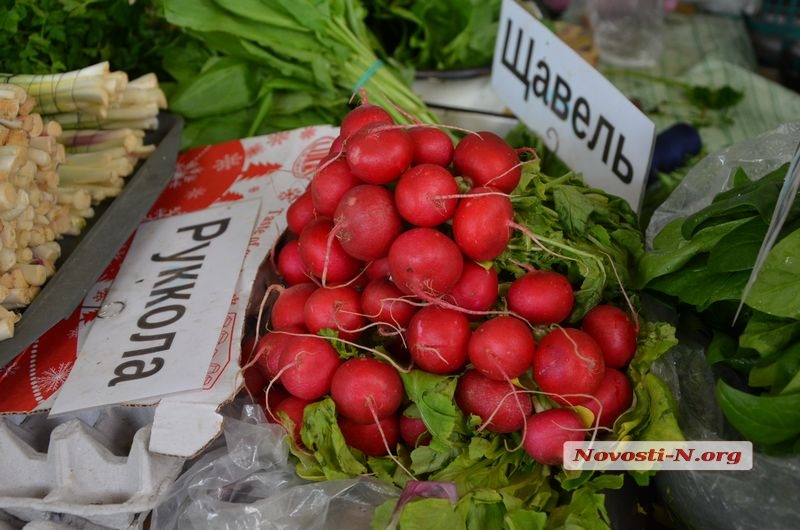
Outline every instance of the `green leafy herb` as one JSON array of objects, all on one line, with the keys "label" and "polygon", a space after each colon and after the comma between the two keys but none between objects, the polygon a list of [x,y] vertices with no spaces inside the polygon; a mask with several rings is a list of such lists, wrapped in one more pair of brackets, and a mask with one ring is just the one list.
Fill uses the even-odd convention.
[{"label": "green leafy herb", "polygon": [[161,66],[162,50],[180,35],[154,13],[152,0],[138,0],[134,2],[114,0],[0,0],[0,52],[0,72],[20,74],[47,74],[75,70],[107,60],[115,70],[126,71],[132,78],[152,71],[161,79],[166,76]]},{"label": "green leafy herb", "polygon": [[780,317],[800,319],[800,299],[797,295],[798,281],[798,263],[800,263],[800,231],[794,231],[786,236],[773,247],[766,260],[746,300],[747,305],[754,309]]},{"label": "green leafy herb", "polygon": [[[410,87],[410,81],[396,63],[378,60],[375,38],[365,23],[367,11],[360,2],[341,0],[158,0],[165,21],[183,30],[186,36],[164,53],[171,58],[165,65],[178,82],[169,95],[173,107],[190,114],[184,128],[182,148],[322,123],[338,123],[350,108],[347,103],[359,88],[364,88],[371,102],[388,109],[400,123],[408,121],[397,108],[424,122],[438,121]],[[235,75],[238,82],[226,80],[223,69]],[[185,61],[180,60],[184,49],[189,49]],[[220,99],[210,99],[217,93]]]},{"label": "green leafy herb", "polygon": [[800,213],[795,202],[775,245],[768,254],[744,302],[744,310],[734,324],[734,319],[765,235],[787,171],[787,164],[759,179],[751,180],[741,169],[736,172],[731,189],[716,195],[711,204],[690,216],[676,219],[664,227],[654,239],[653,249],[639,259],[637,286],[675,306],[679,313],[702,324],[701,332],[712,338],[706,349],[708,363],[728,365],[735,372],[718,382],[717,395],[723,413],[734,428],[767,453],[797,452],[800,431],[795,414],[789,410],[800,397],[800,284],[797,274],[797,264],[800,259]]},{"label": "green leafy herb", "polygon": [[735,389],[723,381],[718,381],[716,392],[721,407],[727,418],[736,429],[751,441],[766,446],[774,445],[796,437],[800,435],[800,393],[795,393],[777,396],[758,396]]},{"label": "green leafy herb", "polygon": [[442,71],[486,67],[491,64],[500,13],[501,0],[436,0],[362,0],[368,11],[367,22],[381,44],[386,55],[405,65],[421,70],[438,70]]},{"label": "green leafy herb", "polygon": [[578,174],[570,172],[558,177],[547,176],[538,169],[537,163],[530,163],[512,197],[516,213],[515,221],[528,230],[528,234],[517,230],[506,251],[495,261],[500,268],[512,274],[522,273],[518,263],[533,263],[539,268],[564,272],[577,285],[575,308],[569,320],[577,322],[588,309],[602,300],[623,302],[623,289],[633,293],[631,271],[644,250],[642,236],[636,215],[623,199],[586,185]]}]

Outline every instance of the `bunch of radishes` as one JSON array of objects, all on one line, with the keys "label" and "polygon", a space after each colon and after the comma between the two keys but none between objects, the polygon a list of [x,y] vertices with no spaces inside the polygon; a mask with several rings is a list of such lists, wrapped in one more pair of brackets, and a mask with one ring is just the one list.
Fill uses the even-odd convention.
[{"label": "bunch of radishes", "polygon": [[574,303],[574,289],[565,273],[522,265],[524,273],[511,277],[493,261],[504,252],[515,229],[536,241],[536,236],[515,220],[512,193],[520,181],[524,162],[520,153],[493,132],[469,132],[456,144],[442,128],[431,125],[398,125],[383,108],[363,102],[346,116],[327,157],[321,161],[308,188],[287,210],[288,232],[277,251],[275,264],[282,281],[270,309],[269,322],[253,349],[253,362],[267,379],[267,414],[293,429],[293,441],[302,448],[303,411],[311,403],[329,397],[335,405],[338,426],[347,444],[369,456],[395,455],[400,442],[412,448],[431,440],[427,425],[408,398],[401,374],[414,369],[458,378],[453,399],[464,414],[476,418],[475,432],[520,433],[521,446],[536,462],[559,465],[564,441],[581,440],[609,427],[631,404],[634,394],[624,370],[637,349],[637,327],[629,309],[601,302],[575,322],[568,322]]}]

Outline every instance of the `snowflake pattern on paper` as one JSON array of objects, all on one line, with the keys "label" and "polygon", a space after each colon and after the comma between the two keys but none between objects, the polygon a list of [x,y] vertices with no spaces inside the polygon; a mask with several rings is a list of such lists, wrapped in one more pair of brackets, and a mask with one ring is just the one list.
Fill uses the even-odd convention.
[{"label": "snowflake pattern on paper", "polygon": [[171,208],[161,208],[152,210],[147,216],[146,219],[150,220],[159,219],[163,218],[168,217],[182,213],[181,209],[177,207]]},{"label": "snowflake pattern on paper", "polygon": [[178,188],[196,181],[203,171],[203,166],[199,164],[197,158],[189,158],[185,159],[179,159],[174,173],[172,178],[168,184],[168,188]]},{"label": "snowflake pattern on paper", "polygon": [[241,167],[243,162],[242,156],[238,153],[227,153],[216,159],[213,163],[214,170],[219,171],[227,171],[233,169],[237,169]]},{"label": "snowflake pattern on paper", "polygon": [[105,299],[109,291],[109,287],[105,287],[97,290],[92,297],[92,301],[96,302],[97,304],[102,303]]},{"label": "snowflake pattern on paper", "polygon": [[267,137],[267,143],[274,146],[279,145],[286,143],[286,141],[290,139],[290,132],[286,131],[281,131],[283,132],[279,132],[271,134]]},{"label": "snowflake pattern on paper", "polygon": [[303,194],[303,191],[297,188],[292,188],[278,193],[278,198],[283,201],[291,203],[295,201],[299,197]]},{"label": "snowflake pattern on paper", "polygon": [[57,367],[48,368],[40,375],[36,376],[36,382],[39,387],[46,392],[51,393],[60,388],[67,378],[71,370],[74,363],[72,362],[60,362]]},{"label": "snowflake pattern on paper", "polygon": [[184,195],[190,199],[196,199],[201,197],[206,194],[206,189],[202,187],[193,187],[186,191]]},{"label": "snowflake pattern on paper", "polygon": [[299,135],[301,139],[306,140],[307,140],[316,136],[316,128],[314,127],[306,127],[301,130]]},{"label": "snowflake pattern on paper", "polygon": [[260,143],[255,143],[248,146],[245,150],[246,157],[249,159],[255,158],[264,151],[264,146]]}]

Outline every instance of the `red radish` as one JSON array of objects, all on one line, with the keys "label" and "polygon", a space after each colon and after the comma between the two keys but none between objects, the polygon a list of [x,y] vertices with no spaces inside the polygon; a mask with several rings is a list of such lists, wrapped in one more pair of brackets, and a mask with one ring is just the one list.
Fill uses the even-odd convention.
[{"label": "red radish", "polygon": [[324,159],[333,159],[338,157],[344,154],[345,141],[345,137],[340,134],[334,138],[329,148],[328,154]]},{"label": "red radish", "polygon": [[331,383],[330,394],[339,414],[356,423],[368,424],[395,414],[405,397],[403,383],[397,371],[391,366],[381,361],[372,358],[361,357],[348,359],[336,370]]},{"label": "red radish", "polygon": [[307,189],[303,194],[298,197],[288,206],[286,214],[287,218],[288,230],[296,236],[300,234],[305,226],[313,220],[317,218],[317,214],[314,208],[310,192]]},{"label": "red radish", "polygon": [[268,380],[259,366],[253,365],[243,371],[244,386],[249,394],[263,406],[264,398],[264,391],[268,383]]},{"label": "red radish", "polygon": [[381,420],[377,423],[361,424],[340,416],[336,421],[347,445],[360,451],[368,456],[376,457],[385,456],[395,451],[400,438],[399,418],[394,414]]},{"label": "red radish", "polygon": [[537,462],[544,465],[563,465],[563,444],[569,441],[581,441],[585,439],[586,433],[585,428],[579,416],[573,410],[556,408],[547,410],[531,415],[527,420],[523,446],[527,454]]},{"label": "red radish", "polygon": [[533,378],[542,391],[550,394],[550,398],[559,404],[570,405],[583,404],[599,387],[605,372],[605,365],[600,347],[588,334],[576,328],[556,328],[545,335],[540,341],[534,353],[533,368]]},{"label": "red radish", "polygon": [[346,160],[352,172],[365,183],[372,184],[387,184],[397,179],[411,164],[413,149],[411,139],[403,128],[375,123],[361,128],[350,136],[346,143]]},{"label": "red radish", "polygon": [[413,448],[420,446],[428,445],[431,439],[431,435],[428,430],[423,420],[419,417],[412,417],[402,413],[399,418],[399,425],[400,435],[405,444]]},{"label": "red radish", "polygon": [[244,366],[250,362],[255,355],[255,347],[256,341],[255,336],[251,335],[243,339],[240,345],[240,366]]},{"label": "red radish", "polygon": [[288,241],[282,246],[277,255],[276,266],[277,271],[287,285],[292,285],[310,281],[310,274],[306,268],[299,250],[299,242],[296,238]]},{"label": "red radish", "polygon": [[342,120],[340,127],[340,138],[347,139],[357,131],[366,125],[372,123],[379,123],[389,125],[394,124],[393,118],[386,110],[379,106],[367,103],[363,103],[348,112]]},{"label": "red radish", "polygon": [[531,414],[533,407],[531,399],[521,388],[506,381],[501,381],[490,379],[474,369],[468,369],[459,377],[455,392],[455,402],[465,414],[478,416],[485,425],[486,430],[497,433],[507,433],[519,431],[523,426],[527,417]]},{"label": "red radish", "polygon": [[388,255],[391,277],[395,284],[406,294],[414,294],[426,297],[437,297],[450,291],[460,278],[463,268],[463,256],[455,243],[443,233],[433,228],[420,227],[407,230],[399,235],[392,244]]},{"label": "red radish", "polygon": [[527,324],[521,320],[512,316],[500,315],[488,319],[482,323],[472,332],[467,349],[470,362],[476,369],[489,378],[499,380],[510,380],[518,377],[531,368],[535,349],[535,341],[532,333]]},{"label": "red radish", "polygon": [[314,208],[320,217],[334,218],[334,213],[341,198],[348,190],[362,183],[360,179],[351,172],[347,162],[342,158],[321,162],[309,186],[309,190]]},{"label": "red radish", "polygon": [[386,256],[393,241],[403,230],[402,220],[396,208],[392,194],[386,187],[369,184],[361,184],[347,191],[342,197],[334,213],[336,235],[345,251],[358,260],[371,261]]},{"label": "red radish", "polygon": [[387,324],[391,329],[404,330],[417,309],[414,305],[401,299],[405,296],[395,284],[386,278],[370,280],[361,294],[361,306],[366,317],[373,322]]},{"label": "red radish", "polygon": [[325,338],[306,335],[301,336],[292,336],[282,350],[280,356],[280,382],[289,393],[297,397],[308,400],[315,400],[329,393],[333,376],[335,372],[342,362],[333,346]]},{"label": "red radish", "polygon": [[388,261],[388,256],[386,256],[368,263],[365,269],[365,274],[369,280],[382,279],[387,279],[390,277],[390,273]]},{"label": "red radish", "polygon": [[353,279],[359,272],[364,263],[345,252],[337,238],[329,237],[334,227],[332,220],[324,218],[319,218],[308,224],[301,233],[299,237],[299,248],[302,259],[311,274],[325,284],[346,282]]},{"label": "red radish", "polygon": [[[284,427],[291,436],[295,444],[300,447],[304,447],[301,436],[301,431],[305,409],[312,401],[307,400],[291,395],[278,403],[272,411],[274,418],[277,418],[277,422],[284,426]],[[283,415],[287,416],[284,419]]]},{"label": "red radish", "polygon": [[458,201],[456,196],[459,192],[456,180],[446,168],[432,164],[421,164],[412,167],[403,173],[398,181],[394,191],[395,201],[399,212],[403,219],[416,226],[434,227],[448,221],[454,214]]},{"label": "red radish", "polygon": [[264,411],[266,420],[271,423],[280,423],[279,418],[275,415],[275,411],[278,405],[285,399],[292,396],[280,384],[274,383],[269,388],[268,393],[265,389],[261,391],[261,395],[259,398],[259,403],[262,407]]},{"label": "red radish", "polygon": [[581,328],[595,339],[600,346],[607,366],[618,368],[623,368],[629,363],[635,354],[637,346],[637,333],[634,323],[622,309],[609,304],[601,304],[594,307],[587,312],[582,321]]},{"label": "red radish", "polygon": [[556,324],[562,322],[568,318],[572,311],[574,303],[574,292],[571,284],[566,276],[554,271],[543,271],[535,270],[527,273],[513,281],[509,287],[507,294],[508,309],[524,318],[534,325]]},{"label": "red radish", "polygon": [[453,217],[453,237],[457,245],[465,255],[477,261],[486,261],[493,260],[505,250],[511,238],[514,213],[513,207],[508,196],[492,188],[480,186],[471,189],[467,195],[460,200]]},{"label": "red radish", "polygon": [[588,408],[595,416],[597,424],[601,427],[611,428],[618,417],[632,405],[633,393],[631,382],[623,372],[614,368],[607,368],[604,377],[594,395],[595,399],[590,399],[580,404],[580,406]]},{"label": "red radish", "polygon": [[413,146],[412,165],[427,164],[435,164],[444,167],[448,167],[452,160],[454,149],[454,145],[452,139],[442,130],[436,127],[427,125],[422,125],[409,128],[407,132],[411,138]]},{"label": "red radish", "polygon": [[462,369],[467,361],[467,347],[472,331],[467,317],[462,313],[458,311],[434,305],[428,305],[416,311],[410,321],[406,333],[406,340],[408,349],[415,366],[429,372],[439,374],[447,374],[454,373]]},{"label": "red radish", "polygon": [[362,333],[363,329],[367,322],[362,310],[360,293],[352,286],[344,285],[335,287],[319,287],[309,296],[302,311],[306,328],[312,333],[317,333],[323,329],[329,329],[338,332],[339,338],[351,341],[356,340]]},{"label": "red radish", "polygon": [[496,134],[488,131],[480,131],[469,135],[461,139],[455,147],[453,155],[453,165],[456,175],[461,176],[470,181],[472,186],[489,186],[506,193],[511,193],[519,183],[521,176],[520,161],[516,151],[504,140]]},{"label": "red radish", "polygon": [[275,330],[281,330],[300,327],[305,329],[305,321],[303,315],[303,309],[308,298],[317,288],[315,284],[307,282],[290,286],[279,292],[278,296],[273,303],[270,314],[270,329]]},{"label": "red radish", "polygon": [[461,277],[450,291],[449,296],[455,305],[466,310],[468,317],[477,317],[474,313],[483,313],[490,310],[497,302],[499,294],[499,281],[497,272],[494,267],[485,267],[470,259],[465,259]]},{"label": "red radish", "polygon": [[291,337],[297,334],[301,334],[306,332],[305,328],[297,326],[289,326],[280,331],[270,331],[259,338],[254,356],[255,360],[255,364],[267,378],[274,379],[278,374],[280,367],[280,355]]}]

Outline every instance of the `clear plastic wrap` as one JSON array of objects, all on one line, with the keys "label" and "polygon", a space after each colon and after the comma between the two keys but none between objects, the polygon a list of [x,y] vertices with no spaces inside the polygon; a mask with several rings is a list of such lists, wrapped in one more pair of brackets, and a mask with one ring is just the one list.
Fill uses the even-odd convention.
[{"label": "clear plastic wrap", "polygon": [[389,485],[367,477],[352,479],[312,482],[299,478],[291,461],[283,427],[265,422],[261,408],[245,403],[241,409],[241,419],[226,415],[223,437],[185,470],[165,499],[152,513],[152,527],[160,530],[177,529],[209,529],[314,530],[347,528],[354,529],[369,528],[375,507],[387,500],[398,496],[400,492]]},{"label": "clear plastic wrap", "polygon": [[[774,457],[756,453],[752,471],[661,472],[655,479],[658,489],[667,503],[690,527],[704,530],[735,529],[794,528],[800,520],[800,507],[795,499],[797,486],[800,482],[800,456]],[[791,122],[750,140],[739,143],[706,157],[693,168],[669,197],[654,213],[646,234],[648,248],[659,230],[676,217],[684,217],[709,204],[715,194],[730,187],[730,180],[737,167],[741,167],[752,177],[760,177],[789,161],[800,139],[800,122]],[[654,364],[653,371],[670,386],[678,402],[680,424],[686,438],[694,440],[735,440],[741,437],[727,425],[714,396],[715,373],[707,363],[701,346],[689,336],[683,336],[680,345],[666,354]]]}]

